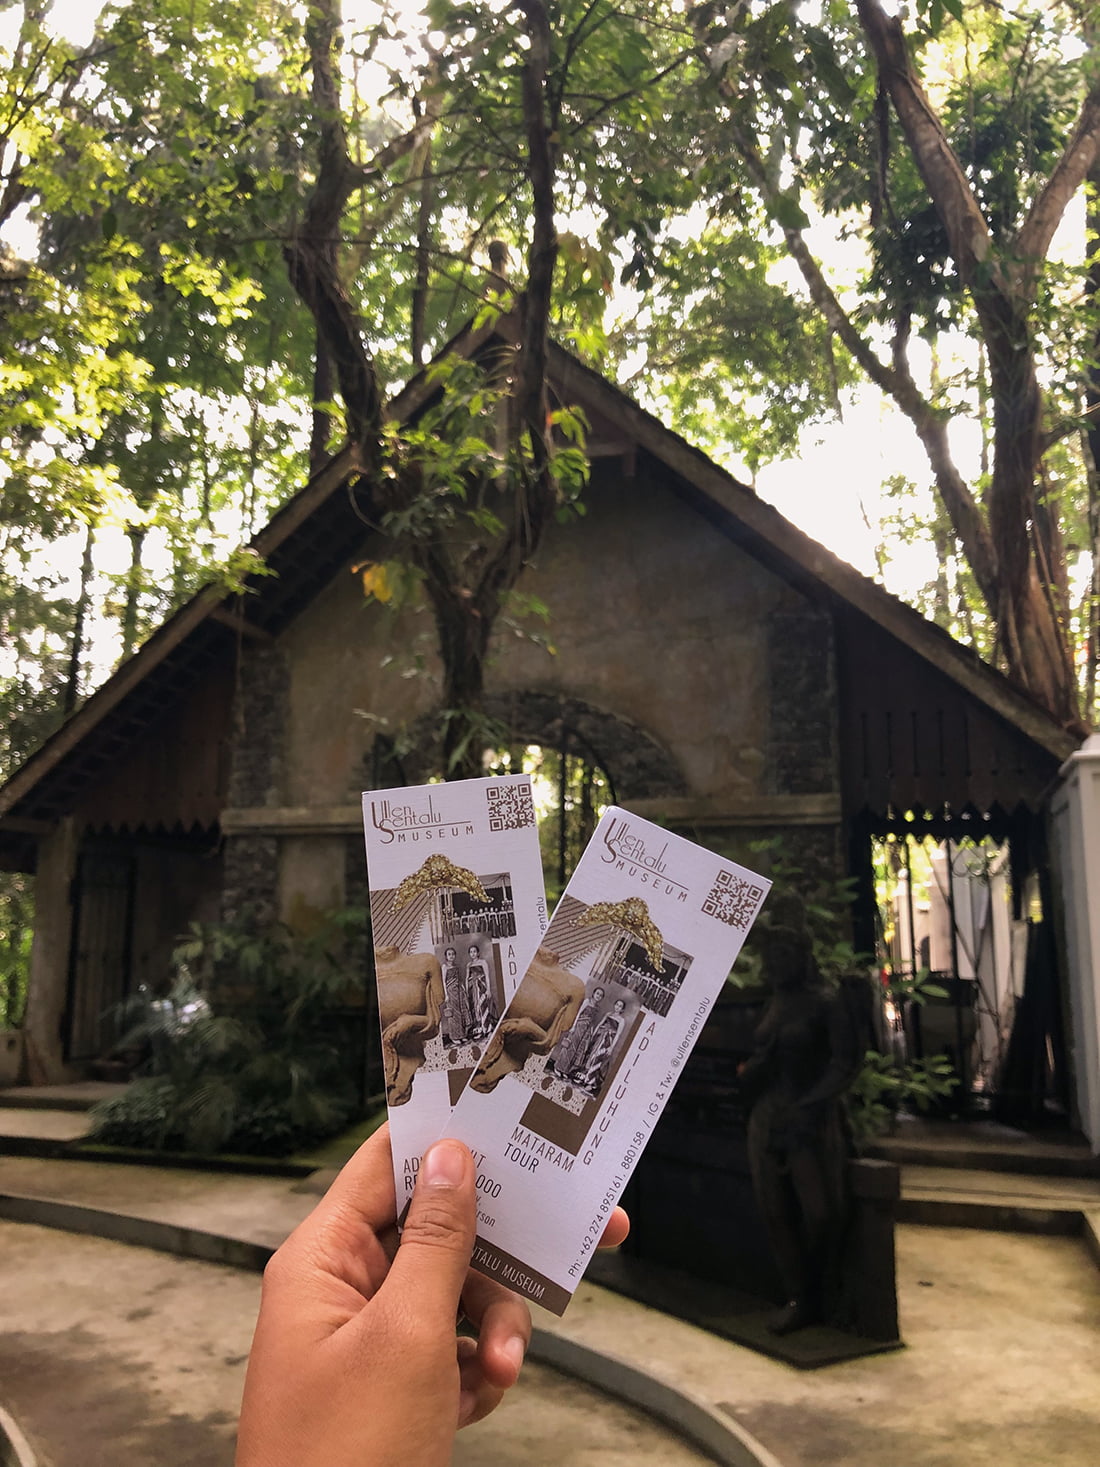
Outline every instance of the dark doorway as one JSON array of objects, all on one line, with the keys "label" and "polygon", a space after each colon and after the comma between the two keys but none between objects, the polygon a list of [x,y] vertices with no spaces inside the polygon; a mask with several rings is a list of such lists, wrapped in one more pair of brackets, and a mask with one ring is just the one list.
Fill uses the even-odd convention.
[{"label": "dark doorway", "polygon": [[131,848],[96,839],[83,846],[77,865],[67,1007],[66,1060],[75,1064],[100,1057],[113,1039],[112,1014],[130,991],[132,930],[136,862]]}]

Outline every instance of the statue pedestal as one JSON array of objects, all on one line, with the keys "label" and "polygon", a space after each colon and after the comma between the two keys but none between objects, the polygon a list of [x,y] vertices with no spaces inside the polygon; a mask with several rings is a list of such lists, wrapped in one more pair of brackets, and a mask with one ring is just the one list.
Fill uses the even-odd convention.
[{"label": "statue pedestal", "polygon": [[861,1336],[886,1343],[899,1340],[894,1226],[900,1191],[900,1168],[894,1163],[869,1159],[855,1159],[849,1163],[849,1178],[852,1196],[852,1214],[846,1252],[846,1267],[854,1314],[854,1329]]},{"label": "statue pedestal", "polygon": [[901,1174],[895,1163],[859,1158],[847,1162],[852,1204],[844,1256],[844,1296],[852,1325],[846,1331],[819,1325],[778,1338],[766,1327],[785,1298],[752,1189],[743,1131],[733,1128],[716,1131],[666,1115],[636,1171],[623,1202],[632,1216],[632,1233],[620,1256],[594,1259],[590,1272],[592,1279],[752,1348],[806,1369],[899,1345],[894,1229]]}]

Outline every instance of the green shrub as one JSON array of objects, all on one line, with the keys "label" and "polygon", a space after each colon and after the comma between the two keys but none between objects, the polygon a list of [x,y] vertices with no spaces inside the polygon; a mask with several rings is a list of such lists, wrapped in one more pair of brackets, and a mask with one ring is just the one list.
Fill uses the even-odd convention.
[{"label": "green shrub", "polygon": [[306,938],[277,925],[259,931],[247,923],[192,928],[189,938],[176,949],[177,978],[167,999],[154,999],[146,993],[125,1007],[126,1029],[117,1049],[148,1051],[143,1073],[121,1095],[92,1109],[92,1139],[111,1144],[206,1153],[221,1151],[281,1156],[339,1132],[355,1114],[356,1098],[325,1024],[325,1015],[346,995],[350,979],[341,955],[341,929],[365,921],[363,913],[343,913]]},{"label": "green shrub", "polygon": [[0,1028],[18,1028],[24,1022],[33,931],[33,879],[20,873],[0,873]]},{"label": "green shrub", "polygon": [[863,1063],[845,1098],[846,1108],[854,1142],[858,1148],[889,1130],[899,1110],[927,1111],[937,1102],[948,1097],[958,1082],[950,1061],[942,1054],[926,1059],[900,1061],[891,1055],[870,1048],[865,1054]]}]

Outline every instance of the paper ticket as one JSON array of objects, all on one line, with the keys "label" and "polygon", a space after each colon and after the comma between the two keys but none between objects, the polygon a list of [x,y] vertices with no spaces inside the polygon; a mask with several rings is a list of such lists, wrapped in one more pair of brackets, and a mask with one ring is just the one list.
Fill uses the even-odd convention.
[{"label": "paper ticket", "polygon": [[445,1129],[451,1108],[477,1063],[546,927],[546,901],[530,776],[515,775],[364,793],[362,799],[382,1053],[399,1215],[411,1194],[422,1153]]},{"label": "paper ticket", "polygon": [[478,1169],[478,1229],[473,1267],[557,1314],[563,1313],[770,887],[770,881],[614,806],[605,813],[566,888],[544,937],[443,1131],[464,1141],[475,1155]]}]

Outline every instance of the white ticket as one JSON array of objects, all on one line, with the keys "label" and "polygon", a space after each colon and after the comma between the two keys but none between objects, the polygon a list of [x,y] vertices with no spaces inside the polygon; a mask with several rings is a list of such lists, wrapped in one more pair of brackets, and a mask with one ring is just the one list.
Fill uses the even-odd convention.
[{"label": "white ticket", "polygon": [[478,1163],[478,1231],[473,1267],[559,1315],[563,1313],[769,889],[770,881],[614,806],[605,813],[566,888],[541,943],[443,1131],[467,1143]]},{"label": "white ticket", "polygon": [[530,776],[515,775],[363,793],[362,798],[382,1052],[399,1214],[411,1195],[423,1151],[444,1132],[453,1105],[484,1050],[546,928],[546,901]]}]

